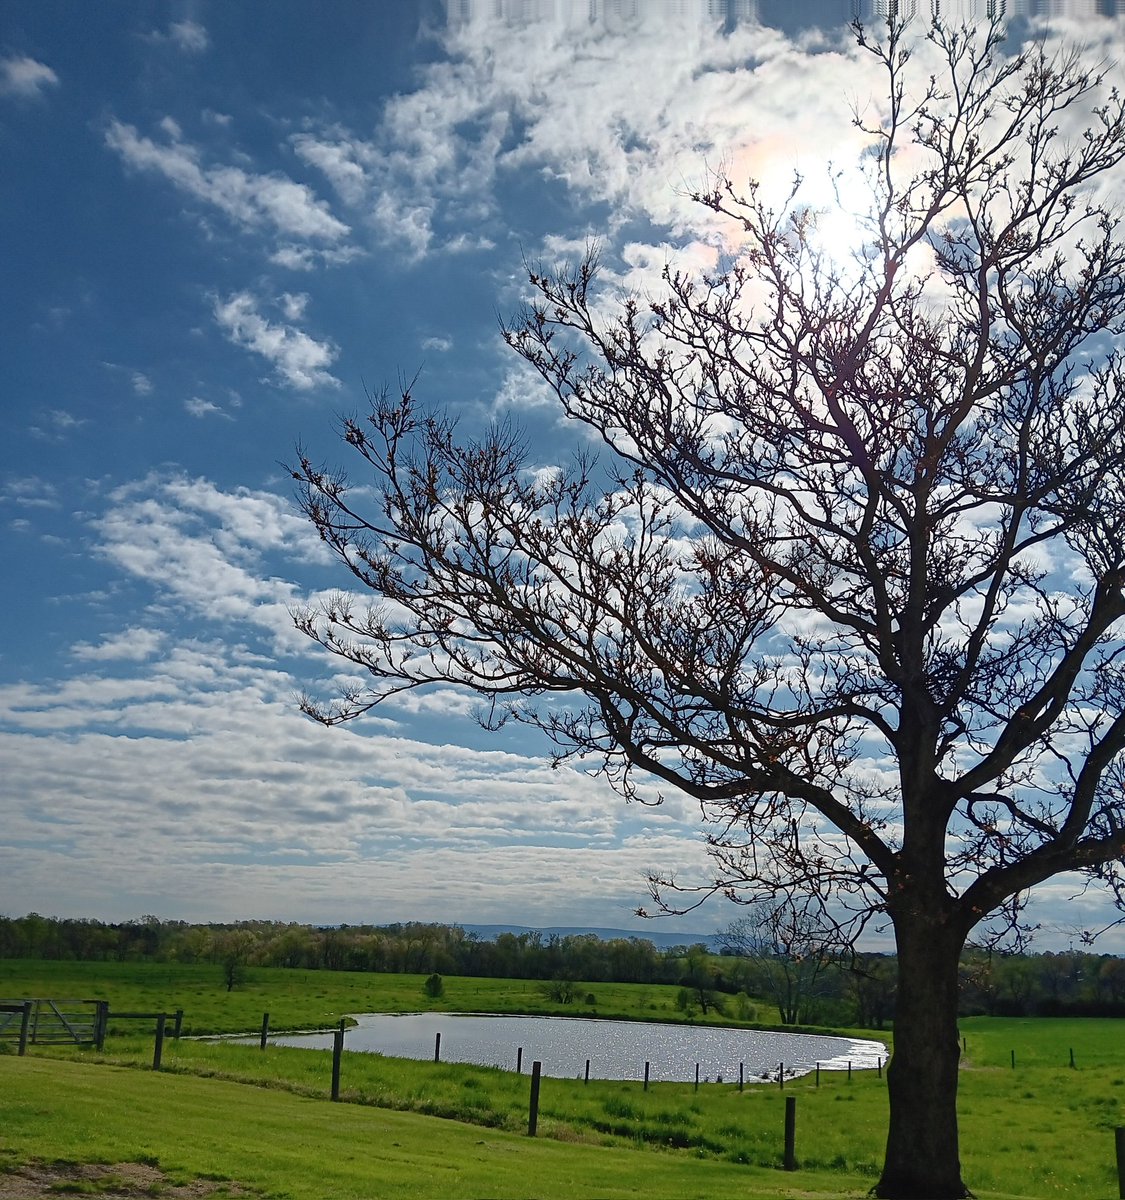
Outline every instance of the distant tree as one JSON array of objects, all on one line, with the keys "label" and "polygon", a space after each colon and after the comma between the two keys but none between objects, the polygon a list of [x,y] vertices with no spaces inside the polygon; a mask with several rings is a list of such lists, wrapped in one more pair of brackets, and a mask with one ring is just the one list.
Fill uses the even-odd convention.
[{"label": "distant tree", "polygon": [[751,962],[756,990],[776,1004],[782,1024],[797,1024],[811,1019],[810,1011],[820,993],[819,986],[834,959],[833,950],[824,940],[818,915],[804,907],[767,902],[755,906],[752,914],[732,922],[719,935],[721,947]]},{"label": "distant tree", "polygon": [[441,997],[444,993],[444,983],[441,975],[437,973],[433,973],[427,977],[424,983],[423,988],[425,995],[432,999]]},{"label": "distant tree", "polygon": [[716,976],[707,947],[702,944],[695,944],[687,949],[683,962],[682,987],[677,1001],[678,1007],[688,1012],[700,1011],[705,1017],[710,1010],[722,1012],[722,1003],[716,987]]},{"label": "distant tree", "polygon": [[229,929],[215,936],[213,952],[221,965],[223,982],[228,993],[247,981],[248,965],[256,944],[253,933],[244,929]]},{"label": "distant tree", "polygon": [[1099,993],[1112,1005],[1119,1006],[1125,1001],[1125,960],[1107,955],[1098,965],[1096,977],[1096,985]]},{"label": "distant tree", "polygon": [[[984,941],[1016,927],[1028,890],[1061,872],[1081,872],[1122,898],[1125,815],[1125,592],[1125,365],[1114,341],[1125,329],[1125,253],[1116,206],[1125,147],[1124,102],[1078,54],[1034,46],[1006,55],[1001,28],[930,30],[929,63],[911,73],[912,46],[896,16],[878,43],[856,32],[885,75],[885,96],[866,129],[869,206],[855,216],[857,251],[843,255],[798,198],[774,211],[760,189],[719,179],[696,197],[738,235],[716,272],[702,280],[668,270],[665,296],[608,310],[593,253],[570,271],[530,270],[536,301],[504,330],[508,342],[554,389],[565,412],[609,450],[610,465],[581,456],[570,469],[532,455],[508,424],[462,442],[453,417],[424,411],[408,387],[342,424],[345,442],[375,473],[358,488],[300,451],[294,469],[305,513],[356,580],[387,602],[368,610],[344,594],[297,614],[298,627],[371,678],[324,706],[309,698],[304,711],[332,725],[414,687],[459,684],[482,697],[484,723],[526,722],[554,741],[558,759],[590,759],[625,796],[644,800],[643,775],[696,797],[709,820],[714,872],[705,890],[767,900],[806,896],[826,925],[854,938],[875,915],[894,929],[898,970],[894,1055],[887,1074],[891,1117],[878,1197],[963,1197],[956,1118],[958,957],[971,932]],[[672,906],[669,881],[654,877],[656,897]]]},{"label": "distant tree", "polygon": [[1037,986],[1035,962],[1023,955],[1012,955],[1001,961],[999,976],[1000,995],[999,1010],[1007,1015],[1017,1016],[1028,1015],[1032,1012]]}]

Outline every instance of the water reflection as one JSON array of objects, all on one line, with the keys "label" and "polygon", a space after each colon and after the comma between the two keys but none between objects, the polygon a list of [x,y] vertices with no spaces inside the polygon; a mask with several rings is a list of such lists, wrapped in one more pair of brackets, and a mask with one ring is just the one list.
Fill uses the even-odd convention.
[{"label": "water reflection", "polygon": [[[534,1060],[542,1062],[542,1074],[558,1078],[584,1077],[588,1058],[591,1079],[641,1080],[648,1061],[651,1080],[694,1081],[697,1063],[702,1080],[737,1082],[741,1063],[747,1083],[765,1076],[775,1078],[782,1062],[787,1073],[807,1073],[819,1062],[822,1069],[872,1068],[888,1054],[881,1042],[834,1037],[754,1030],[573,1018],[423,1013],[415,1014],[356,1014],[357,1025],[345,1034],[345,1049],[432,1061],[439,1033],[441,1061],[470,1063],[516,1070],[518,1059],[526,1072]],[[274,1044],[324,1049],[332,1045],[331,1033],[273,1037]]]}]

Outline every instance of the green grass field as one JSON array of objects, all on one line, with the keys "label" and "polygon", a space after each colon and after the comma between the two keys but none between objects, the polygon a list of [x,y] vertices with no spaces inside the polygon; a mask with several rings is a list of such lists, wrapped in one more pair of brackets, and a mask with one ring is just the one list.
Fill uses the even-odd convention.
[{"label": "green grass field", "polygon": [[838,1174],[801,1172],[798,1190],[791,1186],[796,1176],[683,1155],[591,1146],[523,1136],[403,1113],[307,1099],[283,1092],[259,1091],[212,1079],[117,1069],[49,1059],[0,1059],[0,1161],[12,1164],[32,1153],[51,1160],[158,1163],[174,1182],[203,1178],[232,1180],[263,1195],[301,1200],[371,1200],[539,1196],[560,1198],[612,1197],[661,1198],[862,1196],[867,1183],[846,1190]]},{"label": "green grass field", "polygon": [[[436,1011],[560,1015],[684,1022],[685,1017],[675,1004],[680,988],[670,985],[578,984],[574,1003],[564,1004],[549,999],[536,981],[447,976],[442,997],[433,1000],[423,993],[424,976],[297,970],[277,968],[250,968],[245,983],[228,993],[222,983],[220,967],[211,965],[106,963],[0,960],[0,998],[40,995],[66,999],[97,998],[109,1000],[112,1009],[150,1011],[184,1009],[184,1034],[232,1033],[259,1029],[263,1012],[269,1011],[272,1030],[328,1028],[348,1013]],[[710,1023],[737,1024],[733,1018],[709,1013]],[[776,1017],[775,1011],[761,1004],[758,1013],[766,1022]],[[585,1004],[587,994],[595,996],[595,1005]]]},{"label": "green grass field", "polygon": [[[777,1086],[653,1084],[543,1080],[538,1139],[526,1139],[528,1077],[489,1069],[344,1053],[341,1105],[329,1102],[330,1053],[184,1040],[165,1043],[163,1072],[151,1072],[152,1037],[135,1031],[109,1038],[105,1051],[34,1049],[27,1059],[0,1056],[0,1149],[10,1163],[36,1157],[119,1162],[147,1154],[174,1173],[218,1173],[273,1195],[623,1195],[860,1196],[871,1186],[880,1164],[886,1117],[886,1090],[875,1072],[823,1074],[819,1090],[811,1077]],[[966,1048],[960,1098],[964,1176],[980,1197],[1116,1196],[1112,1130],[1125,1122],[1125,1027],[1112,1020],[974,1020],[962,1022]],[[255,1031],[267,1009],[276,1028],[330,1024],[345,1012],[372,1010],[570,1011],[546,1001],[534,982],[449,979],[441,1002],[425,1004],[419,977],[256,970],[245,987],[225,994],[214,967],[0,963],[0,994],[104,996],[119,1007],[185,1009],[185,1028]],[[585,984],[598,997],[597,1013],[669,1020],[676,989]],[[784,1099],[797,1096],[797,1175],[781,1171]],[[448,1186],[450,1162],[465,1180],[462,1192]],[[330,1191],[317,1181],[320,1168],[334,1172]],[[323,1132],[338,1125],[344,1146]],[[261,1136],[287,1143],[265,1147]]]}]

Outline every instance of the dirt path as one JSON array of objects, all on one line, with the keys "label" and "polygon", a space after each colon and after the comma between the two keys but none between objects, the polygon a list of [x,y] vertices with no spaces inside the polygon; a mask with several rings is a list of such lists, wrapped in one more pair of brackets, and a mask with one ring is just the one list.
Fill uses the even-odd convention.
[{"label": "dirt path", "polygon": [[185,1185],[172,1185],[158,1168],[138,1163],[121,1163],[113,1165],[34,1162],[0,1174],[0,1200],[38,1200],[49,1197],[56,1199],[67,1191],[91,1192],[103,1200],[135,1200],[140,1196],[171,1200],[204,1200],[208,1197],[249,1196],[251,1192],[235,1183],[201,1179]]}]

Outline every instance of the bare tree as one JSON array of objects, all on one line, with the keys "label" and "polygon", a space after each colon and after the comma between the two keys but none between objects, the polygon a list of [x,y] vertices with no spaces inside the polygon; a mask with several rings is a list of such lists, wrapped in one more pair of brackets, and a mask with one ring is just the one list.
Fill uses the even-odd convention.
[{"label": "bare tree", "polygon": [[723,949],[748,960],[756,969],[756,986],[776,1004],[781,1022],[790,1025],[810,1022],[810,1008],[819,994],[823,976],[836,957],[830,944],[824,940],[821,920],[806,906],[767,902],[755,906],[750,914],[730,923],[719,935]]},{"label": "bare tree", "polygon": [[887,1150],[879,1197],[963,1197],[956,1114],[958,956],[971,930],[978,941],[1016,926],[1028,890],[1063,871],[1102,881],[1120,901],[1125,844],[1125,677],[1122,673],[1125,551],[1125,423],[1119,338],[1125,316],[1125,250],[1109,195],[1125,155],[1123,102],[1078,56],[1034,46],[1005,57],[1000,30],[930,30],[942,69],[912,79],[905,31],[893,21],[879,43],[857,35],[886,74],[886,105],[871,123],[862,247],[847,261],[825,248],[816,215],[793,203],[771,212],[759,191],[720,180],[697,198],[740,231],[728,268],[708,279],[667,272],[663,299],[628,298],[607,317],[593,253],[571,270],[529,272],[538,299],[504,330],[508,343],[552,385],[565,411],[607,447],[610,470],[588,458],[548,472],[509,426],[460,442],[449,417],[423,410],[408,389],[343,424],[343,438],[374,471],[379,500],[301,454],[294,468],[306,514],[357,580],[384,600],[367,612],[346,596],[296,616],[306,634],[369,674],[368,686],[306,711],[328,723],[346,720],[407,689],[452,682],[480,695],[485,723],[526,722],[552,738],[559,757],[593,762],[629,798],[646,775],[698,798],[715,868],[705,888],[746,899],[804,898],[829,926],[853,937],[873,918],[894,928],[898,978]]}]

